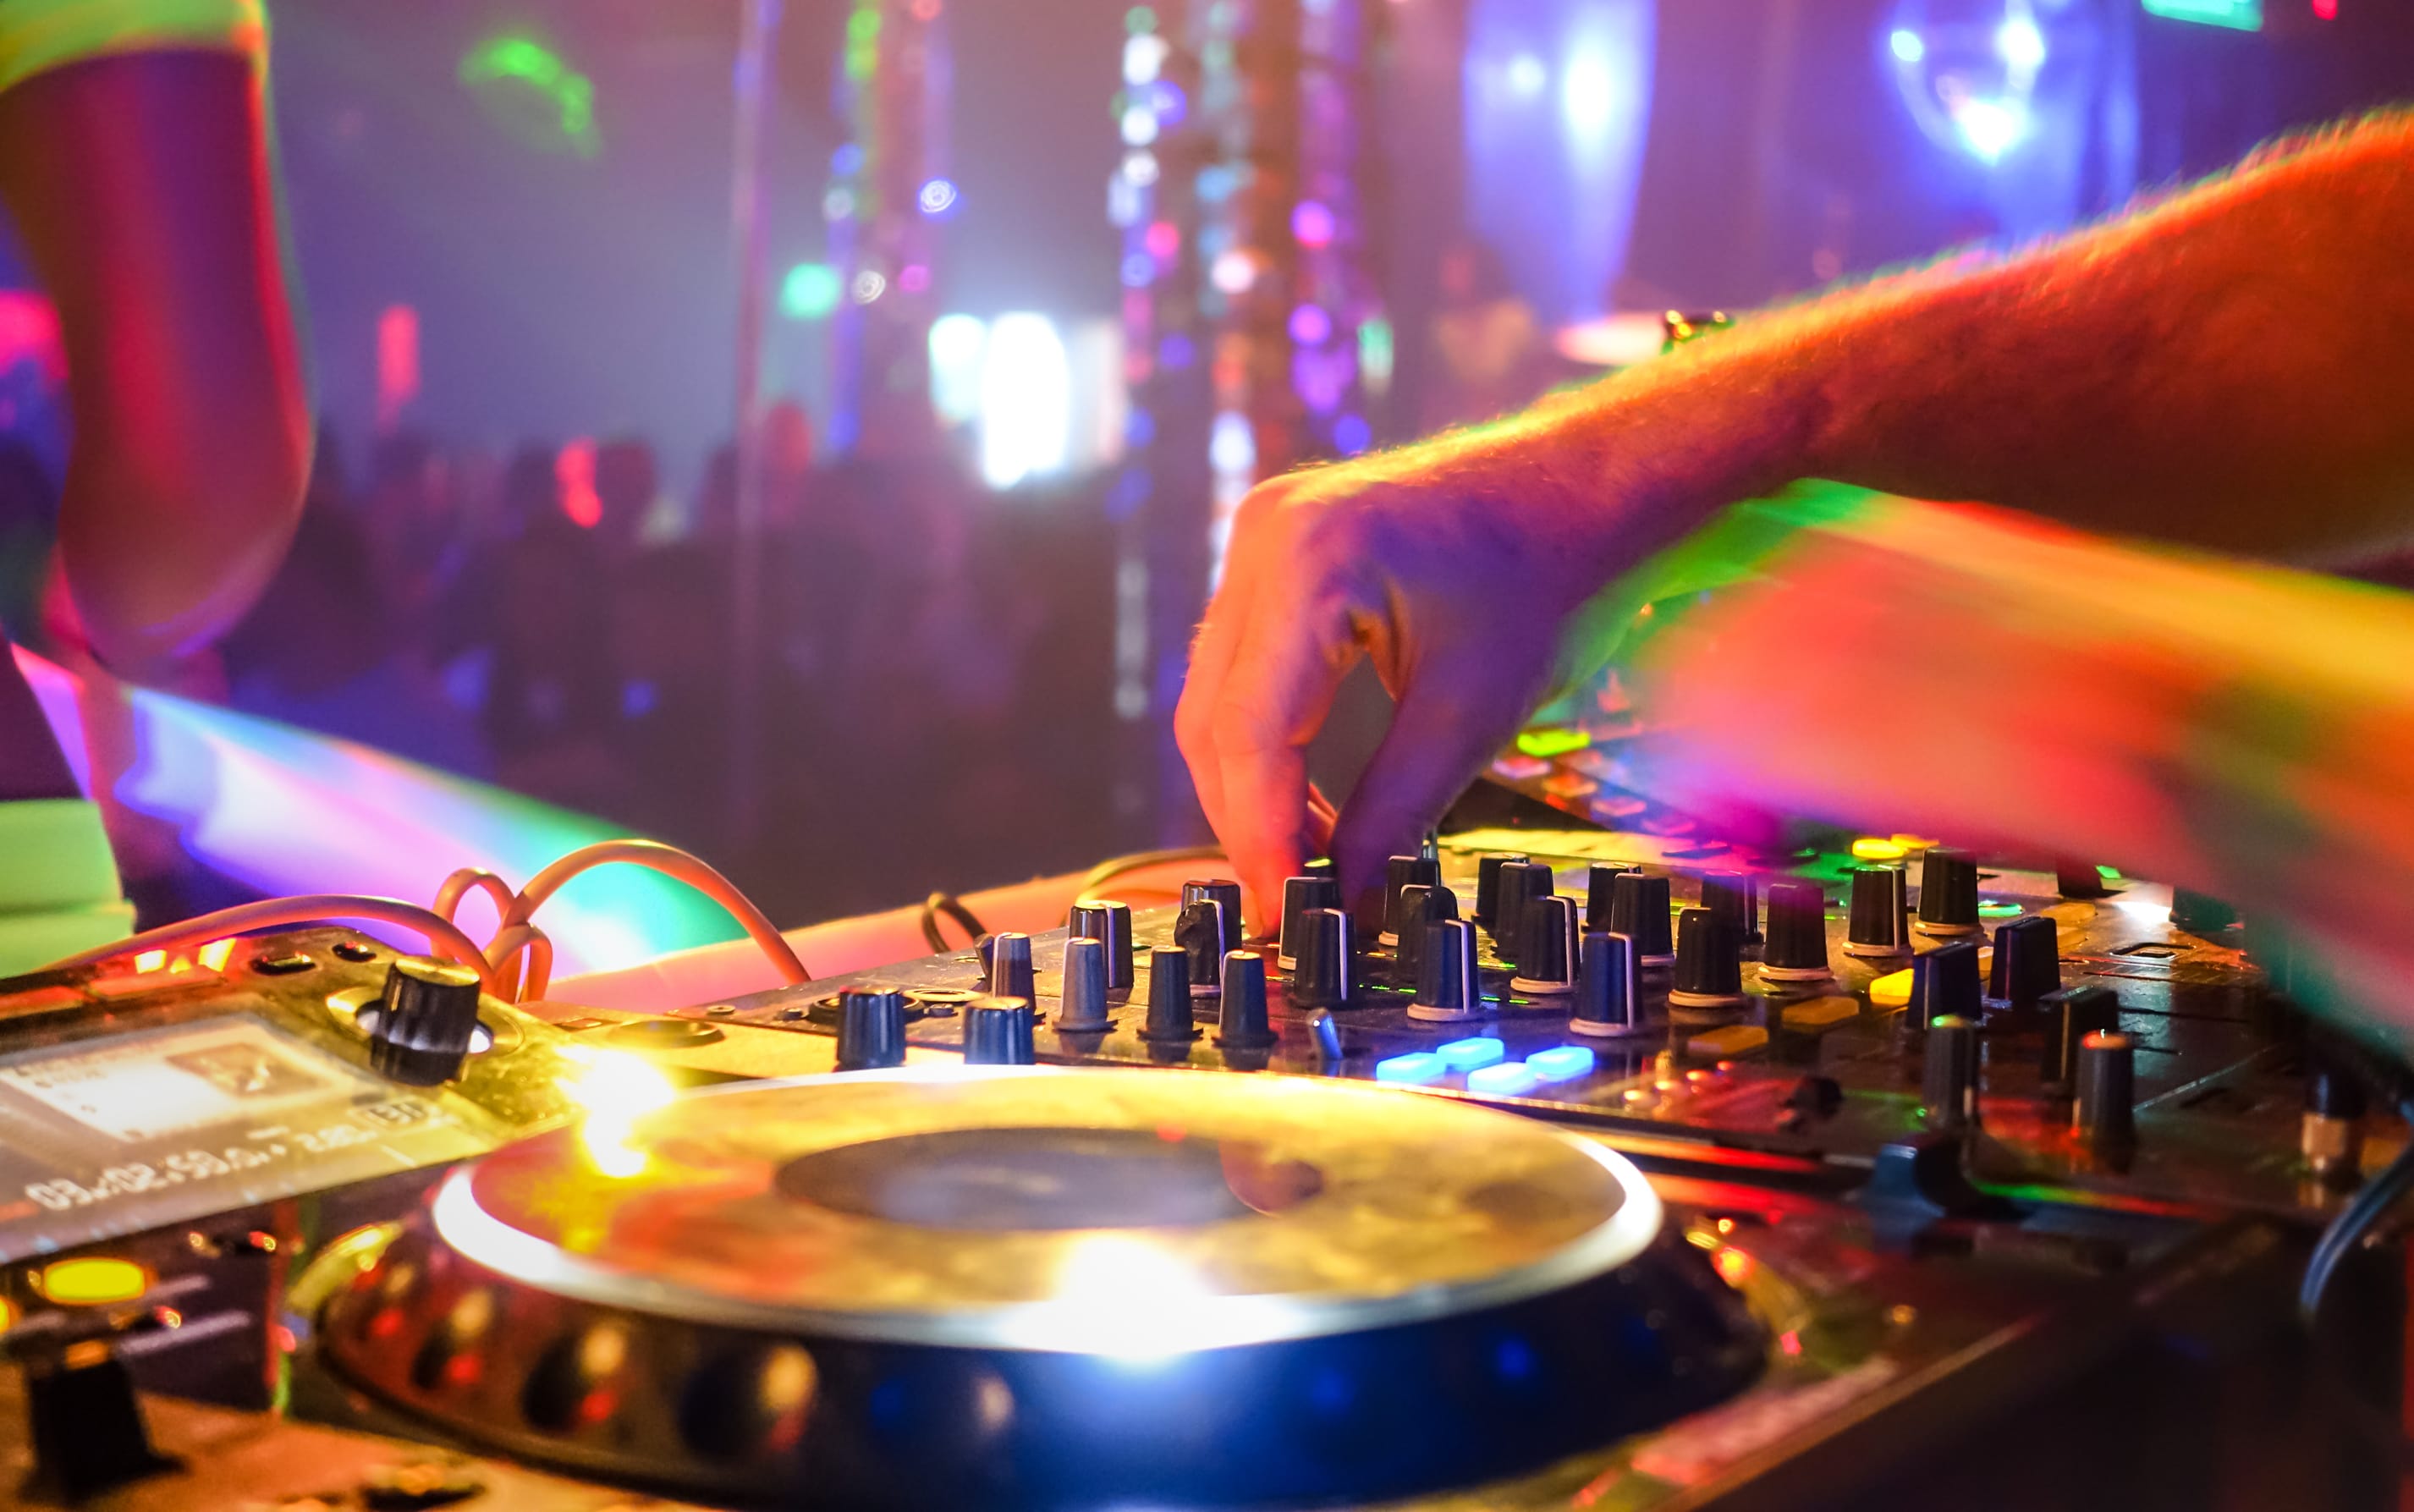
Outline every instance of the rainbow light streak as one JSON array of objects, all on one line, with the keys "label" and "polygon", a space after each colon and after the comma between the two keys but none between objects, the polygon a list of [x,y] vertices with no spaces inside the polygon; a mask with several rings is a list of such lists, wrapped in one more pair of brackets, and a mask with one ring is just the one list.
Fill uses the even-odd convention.
[{"label": "rainbow light streak", "polygon": [[[140,756],[114,787],[126,807],[173,826],[187,852],[232,879],[271,895],[328,891],[386,895],[425,904],[456,866],[484,866],[517,885],[569,849],[628,833],[618,827],[357,744],[149,690],[126,690]],[[616,866],[583,874],[547,903],[540,920],[556,945],[558,977],[632,966],[674,951],[737,938],[741,931],[715,905],[670,878],[636,867]],[[16,659],[86,792],[92,790],[77,703],[83,691],[72,674],[19,648]],[[475,938],[486,930],[484,902],[465,904],[464,922]]]}]

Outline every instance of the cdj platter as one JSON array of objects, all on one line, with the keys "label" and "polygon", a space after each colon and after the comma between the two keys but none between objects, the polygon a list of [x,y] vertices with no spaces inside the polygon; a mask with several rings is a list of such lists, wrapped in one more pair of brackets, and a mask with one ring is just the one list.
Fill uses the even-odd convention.
[{"label": "cdj platter", "polygon": [[783,1505],[1244,1505],[1396,1495],[1505,1475],[1653,1427],[1729,1395],[1757,1373],[1766,1343],[1701,1250],[1663,1235],[1661,1202],[1631,1163],[1601,1146],[1490,1111],[1357,1087],[1157,1072],[954,1069],[813,1079],[690,1097],[604,1143],[567,1130],[520,1144],[453,1176],[324,1310],[320,1344],[340,1376],[462,1442],[587,1473]]}]

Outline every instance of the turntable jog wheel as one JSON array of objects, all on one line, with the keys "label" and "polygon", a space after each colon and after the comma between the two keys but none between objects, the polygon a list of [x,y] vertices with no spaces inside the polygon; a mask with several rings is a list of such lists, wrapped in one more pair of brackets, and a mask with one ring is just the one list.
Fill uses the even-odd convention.
[{"label": "turntable jog wheel", "polygon": [[1734,1392],[1763,1359],[1757,1326],[1691,1247],[1661,1235],[1660,1201],[1622,1158],[1535,1123],[1445,1100],[1334,1084],[1172,1071],[946,1067],[805,1079],[701,1093],[618,1127],[549,1132],[457,1171],[324,1310],[320,1345],[348,1381],[467,1445],[681,1494],[783,1506],[1206,1505],[1392,1496],[1511,1475],[1657,1425]]}]

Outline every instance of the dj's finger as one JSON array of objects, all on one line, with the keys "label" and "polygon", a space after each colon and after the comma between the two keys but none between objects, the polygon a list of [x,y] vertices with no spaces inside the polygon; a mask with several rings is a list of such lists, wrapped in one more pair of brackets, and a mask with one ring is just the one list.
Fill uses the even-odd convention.
[{"label": "dj's finger", "polygon": [[1213,738],[1214,717],[1254,599],[1256,580],[1254,573],[1228,570],[1224,583],[1210,605],[1193,642],[1190,663],[1173,720],[1176,741],[1193,779],[1195,790],[1210,825],[1220,838],[1226,838],[1221,773]]},{"label": "dj's finger", "polygon": [[1354,902],[1382,880],[1387,857],[1416,852],[1423,836],[1496,750],[1513,737],[1532,703],[1534,693],[1517,679],[1499,679],[1498,669],[1464,657],[1445,657],[1419,668],[1415,679],[1403,689],[1390,727],[1342,811],[1334,834],[1333,854],[1347,898]]},{"label": "dj's finger", "polygon": [[1249,918],[1270,919],[1281,897],[1282,882],[1301,865],[1303,832],[1309,816],[1304,747],[1322,724],[1358,648],[1348,607],[1337,595],[1304,599],[1308,606],[1297,614],[1274,609],[1304,602],[1276,586],[1265,590],[1220,691],[1211,726],[1220,779],[1223,816],[1219,830],[1231,861],[1256,906]]}]

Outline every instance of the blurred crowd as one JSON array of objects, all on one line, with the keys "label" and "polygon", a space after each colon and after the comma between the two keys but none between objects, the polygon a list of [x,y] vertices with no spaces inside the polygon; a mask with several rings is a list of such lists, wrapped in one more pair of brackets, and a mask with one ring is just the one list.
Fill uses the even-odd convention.
[{"label": "blurred crowd", "polygon": [[[945,453],[816,464],[807,415],[783,403],[765,422],[759,550],[738,550],[736,454],[724,446],[685,495],[666,486],[651,447],[635,436],[495,455],[402,430],[360,447],[322,431],[303,518],[289,559],[257,608],[173,690],[353,741],[603,817],[700,852],[730,873],[786,924],[1087,863],[1128,839],[1109,805],[1113,561],[1094,492],[987,494]],[[56,481],[34,451],[0,438],[0,625],[37,651],[73,636],[72,613],[49,569]],[[733,613],[740,571],[760,575],[760,654],[741,666]],[[752,723],[757,801],[734,798],[738,731]]]}]

